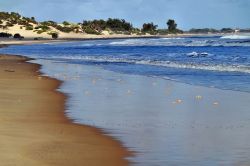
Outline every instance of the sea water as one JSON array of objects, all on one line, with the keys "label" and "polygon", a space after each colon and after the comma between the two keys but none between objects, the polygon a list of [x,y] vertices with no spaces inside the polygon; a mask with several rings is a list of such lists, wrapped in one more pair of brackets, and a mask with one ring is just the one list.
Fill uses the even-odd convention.
[{"label": "sea water", "polygon": [[178,38],[133,39],[107,40],[100,40],[60,43],[52,43],[28,46],[13,46],[0,50],[3,52],[18,54],[22,54],[36,58],[65,61],[67,63],[74,63],[90,65],[98,65],[105,69],[121,73],[136,74],[150,76],[154,76],[197,85],[210,86],[227,89],[250,92],[249,84],[250,76],[250,35],[231,35],[222,37],[200,37]]},{"label": "sea water", "polygon": [[24,46],[12,46],[0,50],[1,53],[19,54],[37,58],[36,62],[43,64],[42,71],[48,75],[65,81],[60,90],[70,96],[67,102],[67,115],[76,122],[89,125],[103,129],[106,133],[121,141],[123,145],[136,152],[136,156],[129,158],[135,165],[226,165],[249,164],[250,148],[249,138],[250,120],[249,104],[250,80],[250,38],[247,34],[239,36],[227,36],[172,38],[135,39],[97,40],[60,43],[53,43]]}]

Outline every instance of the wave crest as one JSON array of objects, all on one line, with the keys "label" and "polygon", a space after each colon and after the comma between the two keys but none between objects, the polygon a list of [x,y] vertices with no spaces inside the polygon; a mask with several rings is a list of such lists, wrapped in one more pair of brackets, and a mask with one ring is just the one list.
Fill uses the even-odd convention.
[{"label": "wave crest", "polygon": [[237,34],[233,35],[222,36],[221,39],[250,39],[250,35],[235,35]]},{"label": "wave crest", "polygon": [[[147,65],[165,67],[175,68],[186,69],[205,70],[210,71],[232,72],[237,72],[246,73],[250,74],[250,68],[249,66],[241,65],[235,65],[211,64],[205,64],[185,63],[187,64],[168,61],[150,60],[142,60],[128,59],[120,58],[108,57],[88,56],[60,56],[60,59],[64,60],[81,60],[86,62],[97,63],[123,63],[134,64]],[[58,59],[58,57],[51,57],[53,60],[53,58]]]}]

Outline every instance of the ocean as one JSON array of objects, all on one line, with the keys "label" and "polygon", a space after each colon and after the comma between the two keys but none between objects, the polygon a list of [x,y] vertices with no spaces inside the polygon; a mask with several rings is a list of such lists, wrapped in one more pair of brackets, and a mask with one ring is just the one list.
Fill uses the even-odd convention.
[{"label": "ocean", "polygon": [[171,38],[139,39],[102,40],[61,43],[53,43],[29,46],[13,46],[0,51],[3,52],[18,54],[22,54],[36,58],[65,61],[67,63],[73,63],[91,65],[99,65],[105,69],[117,72],[150,76],[155,76],[196,85],[211,86],[225,89],[229,89],[250,92],[249,84],[250,76],[250,37],[246,35],[237,36],[232,34],[231,36],[217,37],[218,36],[208,37]]},{"label": "ocean", "polygon": [[42,72],[46,75],[65,81],[60,90],[69,96],[66,113],[74,122],[101,128],[105,133],[119,140],[123,145],[137,154],[129,159],[134,165],[155,165],[159,166],[170,165],[233,165],[250,163],[250,145],[247,141],[250,137],[250,114],[249,110],[250,102],[250,35],[245,33],[240,35],[168,38],[115,39],[103,40],[93,40],[14,46],[0,49],[0,53],[23,55],[37,59],[33,62],[42,64]]}]

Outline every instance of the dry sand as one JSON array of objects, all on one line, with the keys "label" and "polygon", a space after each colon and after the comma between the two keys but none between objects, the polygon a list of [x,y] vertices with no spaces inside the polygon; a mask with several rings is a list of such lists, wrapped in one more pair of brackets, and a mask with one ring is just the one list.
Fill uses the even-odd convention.
[{"label": "dry sand", "polygon": [[[106,31],[104,31],[102,35],[98,35],[82,33],[78,33],[72,32],[68,33],[62,32],[58,30],[53,27],[49,27],[51,28],[50,32],[54,32],[58,33],[59,37],[59,38],[68,39],[83,39],[102,38],[111,38],[130,37],[137,36],[136,34],[132,35],[114,34],[110,34]],[[20,25],[15,25],[11,27],[7,27],[9,28],[5,30],[1,30],[4,32],[10,33],[13,35],[17,33],[18,33],[24,37],[25,38],[38,38],[51,39],[51,35],[48,34],[49,32],[50,31],[39,34],[38,33],[33,31],[34,30],[27,30],[24,28],[21,29],[22,26]],[[143,35],[146,36],[150,36],[148,35]]]},{"label": "dry sand", "polygon": [[[178,37],[195,36],[199,36],[203,35],[204,36],[206,34],[178,34],[158,35],[153,35],[147,34],[143,35],[129,34],[131,35],[119,34],[111,34],[107,31],[102,31],[104,32],[100,35],[82,33],[78,33],[72,32],[68,33],[62,32],[50,26],[51,30],[50,31],[58,33],[59,37],[58,39],[63,40],[77,40],[96,39],[101,39],[120,38],[144,38],[161,37],[165,38]],[[47,40],[52,39],[50,34],[49,36],[49,31],[39,34],[38,33],[31,30],[27,30],[24,28],[21,29],[22,25],[15,25],[11,27],[8,27],[8,29],[0,31],[1,32],[5,32],[10,33],[13,35],[17,33],[18,33],[26,39],[32,40],[35,38],[39,38],[43,40]],[[4,41],[0,37],[0,44],[18,44],[23,43],[27,44],[44,42],[46,41],[35,41],[31,42],[15,40],[10,41],[6,40]]]},{"label": "dry sand", "polygon": [[66,97],[55,90],[62,84],[57,80],[46,77],[41,77],[38,71],[40,66],[36,64],[27,63],[24,57],[0,55],[0,151],[0,165],[9,166],[48,166],[46,165],[74,166],[78,165],[85,166],[98,166],[103,165],[112,166],[120,166],[130,164],[124,158],[131,154],[123,148],[118,141],[112,139],[111,137],[103,135],[98,129],[71,123],[64,115],[64,105]]}]

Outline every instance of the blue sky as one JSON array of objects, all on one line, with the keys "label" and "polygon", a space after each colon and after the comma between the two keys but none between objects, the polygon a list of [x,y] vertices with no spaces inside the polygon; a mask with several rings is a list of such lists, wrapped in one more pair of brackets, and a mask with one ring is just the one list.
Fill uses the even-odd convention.
[{"label": "blue sky", "polygon": [[134,26],[139,27],[145,22],[153,22],[161,28],[165,27],[167,19],[172,18],[176,20],[179,28],[184,29],[210,27],[214,28],[231,27],[235,27],[250,28],[250,0],[0,0],[0,11],[13,11],[18,12],[26,16],[34,16],[38,21],[49,20],[54,20],[60,22],[66,20],[77,22],[82,22],[82,20],[95,19],[101,18],[105,19],[110,17],[115,18],[123,18],[130,22],[132,22]]}]

